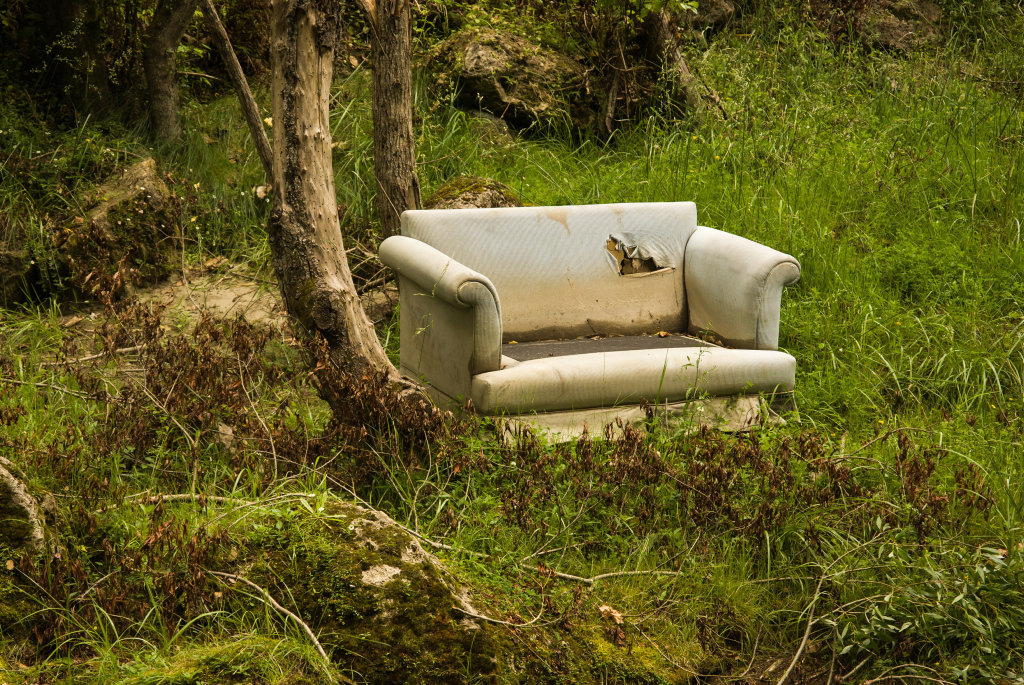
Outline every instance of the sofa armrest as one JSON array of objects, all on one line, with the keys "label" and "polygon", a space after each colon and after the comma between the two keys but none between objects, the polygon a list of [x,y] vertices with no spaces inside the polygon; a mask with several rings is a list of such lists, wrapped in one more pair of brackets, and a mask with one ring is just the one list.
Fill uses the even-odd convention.
[{"label": "sofa armrest", "polygon": [[[499,299],[496,290],[490,280],[427,244],[415,239],[403,236],[393,236],[382,242],[379,251],[380,260],[395,271],[401,279],[407,279],[417,286],[417,296],[430,298],[459,309],[472,309],[472,356],[469,362],[469,374],[498,370],[500,366],[502,329]],[[442,338],[460,333],[456,331],[433,330],[432,335]],[[459,346],[452,345],[452,351]]]},{"label": "sofa armrest", "polygon": [[782,291],[784,287],[796,283],[800,276],[800,266],[795,258],[739,236],[700,226],[687,243],[684,254],[684,279],[689,318],[688,331],[695,336],[710,331],[726,344],[737,348],[771,350],[777,350]]}]

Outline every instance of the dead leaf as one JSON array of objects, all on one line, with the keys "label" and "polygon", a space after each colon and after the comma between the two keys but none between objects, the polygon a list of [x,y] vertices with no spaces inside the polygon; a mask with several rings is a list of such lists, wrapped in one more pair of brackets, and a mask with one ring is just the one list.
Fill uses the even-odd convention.
[{"label": "dead leaf", "polygon": [[359,63],[359,62],[355,56],[349,56],[349,61],[352,67],[354,68],[358,67]]},{"label": "dead leaf", "polygon": [[269,191],[268,186],[262,185],[254,189],[255,193],[258,198],[262,200],[266,198]]},{"label": "dead leaf", "polygon": [[83,224],[84,223],[84,219],[85,218],[76,216],[73,221],[73,223],[77,225],[79,224]]},{"label": "dead leaf", "polygon": [[82,321],[84,317],[80,316],[81,315],[77,315],[72,317],[63,323],[63,327],[68,328],[74,326]]},{"label": "dead leaf", "polygon": [[233,428],[225,424],[221,423],[218,427],[218,438],[221,443],[226,449],[230,450],[233,448],[235,440]]},{"label": "dead leaf", "polygon": [[658,337],[662,338],[669,337],[671,334],[668,332],[664,331],[660,331],[657,333]]},{"label": "dead leaf", "polygon": [[223,593],[218,591],[213,593],[213,597],[216,599],[220,599],[223,597]]},{"label": "dead leaf", "polygon": [[616,624],[621,624],[623,621],[622,613],[605,604],[600,606],[598,610],[604,620],[610,618],[614,620]]},{"label": "dead leaf", "polygon": [[215,144],[219,142],[219,141],[208,136],[204,134],[203,133],[202,137],[205,143],[210,144]]},{"label": "dead leaf", "polygon": [[13,560],[7,560],[5,563],[5,568],[9,571],[13,571],[15,567],[15,564]]},{"label": "dead leaf", "polygon": [[216,256],[207,260],[203,265],[208,269],[215,269],[221,266],[227,261],[225,257],[221,256]]}]

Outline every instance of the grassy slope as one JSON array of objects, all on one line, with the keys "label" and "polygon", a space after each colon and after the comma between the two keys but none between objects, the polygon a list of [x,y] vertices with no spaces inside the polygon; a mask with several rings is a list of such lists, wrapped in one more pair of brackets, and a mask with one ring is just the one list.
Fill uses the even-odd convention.
[{"label": "grassy slope", "polygon": [[[740,669],[754,655],[792,655],[814,609],[812,671],[827,671],[833,647],[846,671],[873,654],[861,672],[879,674],[892,664],[919,662],[918,676],[988,680],[965,666],[1002,671],[1018,663],[1020,515],[1020,411],[1024,410],[1020,220],[1024,185],[1019,158],[1024,127],[1018,92],[997,81],[1020,68],[1021,16],[972,52],[956,47],[904,58],[833,47],[809,29],[759,24],[750,36],[723,35],[690,58],[722,97],[728,120],[709,110],[700,121],[665,121],[656,114],[608,145],[558,136],[481,139],[479,122],[421,95],[420,173],[427,191],[460,172],[498,178],[536,204],[695,199],[703,223],[750,237],[799,257],[804,277],[784,296],[781,345],[798,358],[798,396],[805,425],[764,432],[765,465],[741,456],[751,445],[657,434],[647,443],[593,446],[597,466],[581,467],[586,445],[563,451],[485,438],[432,440],[434,458],[402,459],[410,444],[383,427],[372,450],[385,455],[359,494],[433,537],[491,555],[486,564],[454,553],[450,561],[464,576],[493,594],[493,614],[528,621],[546,592],[564,612],[575,606],[573,583],[538,582],[512,562],[542,549],[570,545],[546,562],[564,572],[586,576],[623,569],[678,569],[678,577],[636,576],[604,581],[585,593],[583,627],[603,630],[594,608],[604,602],[627,614],[626,638],[632,646],[658,642],[685,668],[717,669],[736,655]],[[186,204],[184,227],[196,261],[211,250],[263,264],[265,206],[251,191],[261,180],[234,102],[189,106],[190,139],[167,159]],[[25,158],[56,148],[72,180],[52,179],[36,168],[0,179],[2,206],[28,229],[79,211],[66,188],[114,158],[103,147],[146,153],[138,132],[94,129],[44,135],[5,110],[5,150]],[[243,612],[224,624],[174,639],[154,626],[116,629],[146,636],[151,645],[137,655],[96,627],[82,626],[85,666],[57,658],[46,669],[99,682],[126,660],[141,673],[154,664],[170,677],[182,665],[237,658],[229,641],[215,650],[187,645],[243,634],[280,641],[281,662],[313,679],[319,677],[300,636],[281,636],[271,620],[256,621]],[[144,454],[62,475],[53,459],[34,459],[37,487],[81,493],[103,476],[114,493],[189,491],[192,460],[186,439],[154,409],[159,439]],[[334,113],[338,193],[354,233],[368,242],[372,200],[369,106],[364,75],[358,72],[339,84]],[[66,451],[103,431],[104,404],[7,385],[7,406],[22,404],[29,414],[2,429],[9,440],[28,435],[38,445],[56,444],[66,425],[81,429],[59,446]],[[69,374],[34,371],[66,336],[52,312],[4,315],[8,379],[76,384]],[[198,477],[202,491],[266,498],[289,485],[271,484],[257,446],[236,472],[209,431],[198,430],[199,454],[212,465]],[[325,425],[327,412],[305,392],[248,377],[255,403],[222,410],[216,416],[237,427],[246,416],[257,437],[256,413],[271,412],[285,397],[313,430]],[[85,550],[116,529],[126,549],[138,548],[153,511],[101,521],[100,533],[77,531],[88,576],[95,581],[109,571],[102,558]],[[613,485],[616,463],[651,448],[671,467],[671,479],[644,462]],[[914,428],[913,446],[880,439],[846,462],[841,457],[896,426]],[[299,468],[302,489],[326,496],[336,471],[311,471]],[[973,489],[987,491],[993,503],[983,517],[966,502]],[[811,504],[792,493],[823,483],[832,494]],[[686,488],[727,493],[727,502],[698,501]],[[972,463],[985,480],[978,488],[956,475]],[[485,464],[454,469],[452,459],[479,452]],[[719,465],[732,480],[716,481],[697,465]],[[828,454],[847,474],[822,470],[816,459]],[[185,506],[176,513],[193,522],[214,517]],[[908,474],[932,458],[934,469],[923,481]],[[751,521],[766,512],[774,518],[751,535]],[[662,674],[677,671],[658,647]],[[586,473],[606,474],[609,480],[595,486]],[[631,681],[631,673],[612,668],[611,677]],[[286,373],[301,374],[294,358]]]}]

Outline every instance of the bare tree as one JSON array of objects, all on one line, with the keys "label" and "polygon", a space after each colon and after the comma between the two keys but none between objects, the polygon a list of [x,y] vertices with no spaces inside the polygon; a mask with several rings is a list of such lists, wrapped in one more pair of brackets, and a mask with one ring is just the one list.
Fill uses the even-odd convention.
[{"label": "bare tree", "polygon": [[179,43],[194,14],[198,0],[158,0],[154,13],[146,32],[143,54],[143,67],[146,75],[150,117],[154,135],[161,141],[173,141],[181,138],[182,130],[176,54]]},{"label": "bare tree", "polygon": [[275,269],[288,311],[308,330],[322,332],[337,359],[356,371],[371,368],[384,371],[396,379],[398,374],[387,357],[360,302],[347,261],[339,221],[333,178],[329,108],[334,52],[341,34],[341,3],[336,0],[272,0],[271,45],[274,139],[273,175],[274,203],[269,224],[269,239]]}]

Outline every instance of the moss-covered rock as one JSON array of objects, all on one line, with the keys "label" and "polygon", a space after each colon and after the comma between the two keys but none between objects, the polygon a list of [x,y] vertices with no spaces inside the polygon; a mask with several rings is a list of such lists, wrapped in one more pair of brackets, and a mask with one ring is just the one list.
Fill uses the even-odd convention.
[{"label": "moss-covered rock", "polygon": [[586,69],[577,61],[567,56],[531,43],[521,38],[490,29],[470,28],[458,32],[436,47],[428,56],[427,65],[433,74],[436,88],[441,91],[450,89],[455,91],[462,106],[487,112],[522,128],[536,122],[542,123],[569,120],[576,128],[589,129],[595,125],[599,102],[589,81]]},{"label": "moss-covered rock", "polygon": [[936,4],[927,0],[881,0],[880,2],[868,4],[856,21],[857,32],[863,42],[873,47],[897,51],[905,51],[937,43],[941,38],[938,26],[942,13]]},{"label": "moss-covered rock", "polygon": [[7,549],[19,559],[24,554],[38,554],[44,549],[44,521],[37,502],[29,493],[25,486],[15,475],[16,469],[10,461],[0,456],[0,549]]},{"label": "moss-covered rock", "polygon": [[23,556],[39,554],[45,548],[45,526],[39,507],[20,479],[24,475],[9,461],[0,456],[0,638],[10,638],[23,639],[28,633],[29,627],[25,620],[32,614],[36,607],[29,597],[18,584],[21,577],[17,568]]},{"label": "moss-covered rock", "polygon": [[124,288],[155,281],[168,275],[175,262],[179,219],[177,204],[157,171],[155,160],[147,159],[124,170],[122,174],[102,185],[92,197],[94,204],[85,217],[75,217],[53,237],[59,261],[70,273],[73,285],[86,292],[106,297],[116,297]]},{"label": "moss-covered rock", "polygon": [[460,176],[449,180],[440,186],[424,203],[425,209],[450,209],[516,207],[524,206],[520,200],[509,187],[492,179],[468,176]]},{"label": "moss-covered rock", "polygon": [[[412,683],[686,683],[691,675],[664,656],[657,647],[639,643],[626,646],[615,635],[615,626],[589,625],[547,620],[529,628],[512,628],[481,619],[495,611],[493,592],[477,590],[474,582],[455,572],[423,549],[417,539],[381,513],[353,505],[330,503],[323,512],[274,517],[249,523],[245,546],[226,570],[253,581],[301,617],[315,633],[337,669],[357,682],[384,685]],[[259,596],[240,582],[224,592],[223,600],[237,610],[239,601],[249,603],[255,613],[264,610]],[[696,645],[691,652],[675,654],[678,662],[691,663],[704,657]]]},{"label": "moss-covered rock", "polygon": [[360,679],[370,683],[461,683],[475,677],[477,682],[494,682],[499,655],[508,650],[508,639],[489,626],[467,620],[464,612],[474,610],[453,576],[411,536],[384,515],[355,506],[332,505],[319,516],[293,520],[279,528],[256,526],[250,538],[253,546],[239,558],[235,572],[256,582],[279,598],[290,597],[295,610],[312,628],[336,665],[360,674]]}]

